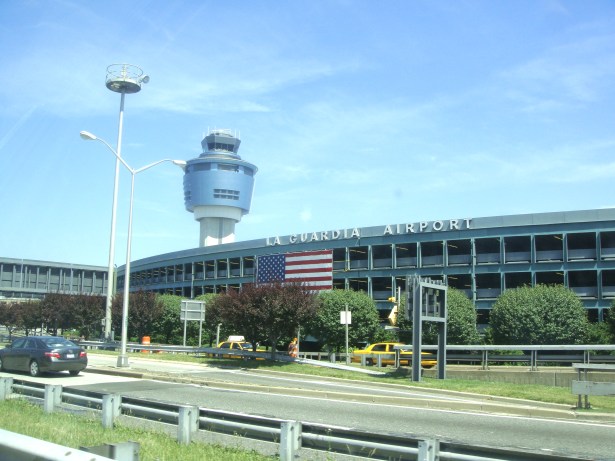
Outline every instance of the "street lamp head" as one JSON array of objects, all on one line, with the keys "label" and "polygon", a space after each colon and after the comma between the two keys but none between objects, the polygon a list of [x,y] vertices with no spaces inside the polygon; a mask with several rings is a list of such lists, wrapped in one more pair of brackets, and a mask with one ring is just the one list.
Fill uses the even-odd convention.
[{"label": "street lamp head", "polygon": [[172,163],[177,166],[181,168],[184,172],[187,164],[187,162],[183,160],[172,160]]},{"label": "street lamp head", "polygon": [[139,92],[141,89],[141,84],[149,82],[149,76],[145,75],[142,69],[137,66],[130,64],[113,64],[107,67],[107,72],[106,85],[109,90],[123,94],[133,94]]},{"label": "street lamp head", "polygon": [[94,135],[91,133],[87,131],[81,131],[80,133],[80,137],[84,140],[97,140],[98,138]]}]

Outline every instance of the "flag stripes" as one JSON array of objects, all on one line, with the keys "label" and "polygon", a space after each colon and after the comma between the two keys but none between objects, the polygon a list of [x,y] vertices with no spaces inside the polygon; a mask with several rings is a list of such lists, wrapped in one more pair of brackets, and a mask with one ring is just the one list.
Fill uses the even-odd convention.
[{"label": "flag stripes", "polygon": [[333,259],[332,250],[319,250],[294,253],[261,256],[257,257],[256,278],[257,283],[265,283],[290,281],[294,282],[303,283],[311,287],[315,290],[323,290],[332,289],[332,279]]}]

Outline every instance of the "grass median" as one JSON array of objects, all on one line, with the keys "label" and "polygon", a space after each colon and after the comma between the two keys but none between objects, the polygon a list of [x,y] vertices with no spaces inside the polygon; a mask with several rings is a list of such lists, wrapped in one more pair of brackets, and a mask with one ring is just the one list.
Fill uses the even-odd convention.
[{"label": "grass median", "polygon": [[140,445],[140,460],[145,461],[209,460],[250,461],[270,461],[278,458],[268,457],[255,452],[209,444],[195,443],[181,445],[169,435],[151,430],[140,430],[118,424],[112,429],[104,429],[101,424],[100,417],[88,416],[59,412],[48,414],[44,413],[41,407],[24,399],[8,399],[0,402],[0,427],[5,430],[22,434],[39,439],[73,448],[77,448],[132,441],[137,441]]}]

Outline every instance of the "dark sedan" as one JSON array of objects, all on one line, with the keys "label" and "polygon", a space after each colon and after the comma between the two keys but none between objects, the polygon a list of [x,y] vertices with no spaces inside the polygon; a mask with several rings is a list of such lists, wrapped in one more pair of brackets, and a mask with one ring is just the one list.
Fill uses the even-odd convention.
[{"label": "dark sedan", "polygon": [[86,351],[78,345],[62,337],[48,336],[30,336],[16,339],[0,351],[0,370],[24,371],[29,372],[31,376],[37,376],[46,372],[68,371],[74,377],[87,367],[88,360]]}]

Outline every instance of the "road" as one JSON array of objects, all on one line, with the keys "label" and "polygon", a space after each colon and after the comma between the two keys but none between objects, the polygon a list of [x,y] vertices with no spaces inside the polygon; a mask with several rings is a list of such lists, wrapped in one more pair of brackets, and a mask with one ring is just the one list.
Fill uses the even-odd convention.
[{"label": "road", "polygon": [[[526,405],[501,405],[494,414],[485,412],[484,399],[460,394],[442,394],[436,391],[409,390],[401,387],[353,381],[294,375],[283,373],[264,373],[251,370],[223,369],[199,365],[170,363],[131,358],[131,372],[154,371],[166,380],[140,379],[85,372],[81,376],[61,378],[54,376],[40,379],[60,384],[59,379],[66,379],[66,385],[129,396],[190,404],[209,408],[365,430],[405,434],[416,437],[433,438],[469,444],[519,448],[577,456],[586,459],[615,460],[615,417],[607,421],[579,421],[569,417],[570,412],[562,412],[560,417],[527,417],[526,413],[539,414]],[[91,370],[104,371],[114,365],[115,358],[90,354]],[[195,381],[193,383],[172,382],[168,379]],[[545,408],[548,416],[551,408]]]}]

